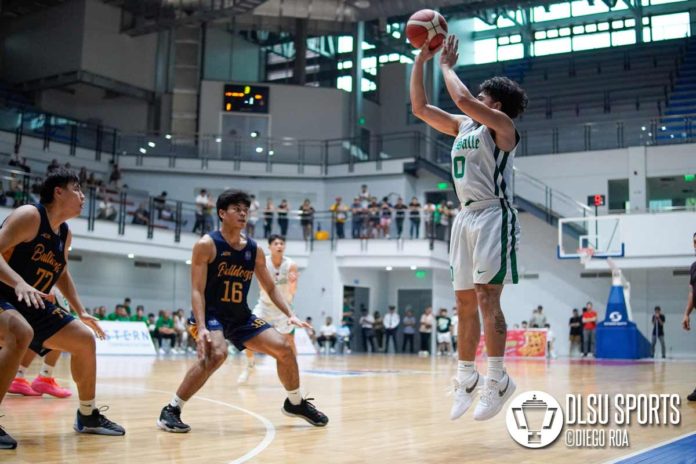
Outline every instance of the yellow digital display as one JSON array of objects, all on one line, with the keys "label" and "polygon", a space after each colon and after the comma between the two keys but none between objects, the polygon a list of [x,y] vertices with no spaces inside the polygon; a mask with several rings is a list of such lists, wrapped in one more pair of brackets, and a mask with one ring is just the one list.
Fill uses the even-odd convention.
[{"label": "yellow digital display", "polygon": [[239,85],[233,84],[227,84],[224,86],[223,105],[223,111],[228,112],[241,112],[268,113],[269,109],[269,88],[264,86]]}]

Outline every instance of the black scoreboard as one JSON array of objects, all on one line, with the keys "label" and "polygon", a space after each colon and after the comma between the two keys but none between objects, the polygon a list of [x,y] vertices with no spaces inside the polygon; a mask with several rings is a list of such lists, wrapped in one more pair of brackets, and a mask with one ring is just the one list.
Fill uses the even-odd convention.
[{"label": "black scoreboard", "polygon": [[269,109],[269,87],[264,86],[244,85],[227,84],[224,86],[223,107],[223,112],[230,112],[268,113]]}]

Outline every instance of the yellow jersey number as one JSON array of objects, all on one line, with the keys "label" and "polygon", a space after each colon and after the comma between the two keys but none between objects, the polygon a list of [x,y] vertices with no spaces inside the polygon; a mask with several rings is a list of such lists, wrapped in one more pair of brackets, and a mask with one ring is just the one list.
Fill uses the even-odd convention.
[{"label": "yellow jersey number", "polygon": [[36,282],[32,286],[41,292],[46,293],[49,288],[51,281],[53,280],[54,274],[51,272],[41,268],[37,269],[37,278]]},{"label": "yellow jersey number", "polygon": [[221,301],[227,303],[233,303],[237,304],[242,302],[243,298],[243,284],[240,282],[234,282],[224,281],[225,289]]}]

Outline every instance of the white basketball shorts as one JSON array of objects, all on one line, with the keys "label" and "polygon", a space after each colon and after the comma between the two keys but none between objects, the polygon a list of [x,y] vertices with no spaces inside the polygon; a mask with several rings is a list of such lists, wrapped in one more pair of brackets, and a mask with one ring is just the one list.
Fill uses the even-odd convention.
[{"label": "white basketball shorts", "polygon": [[290,334],[294,328],[289,322],[289,318],[280,310],[274,307],[268,307],[260,303],[259,302],[253,310],[253,314],[269,323],[272,326],[281,334]]}]

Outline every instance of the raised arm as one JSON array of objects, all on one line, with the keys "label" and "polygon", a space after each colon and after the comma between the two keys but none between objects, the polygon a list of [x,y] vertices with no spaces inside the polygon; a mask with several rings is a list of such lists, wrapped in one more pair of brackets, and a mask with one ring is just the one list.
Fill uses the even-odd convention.
[{"label": "raised arm", "polygon": [[429,45],[427,42],[421,50],[420,54],[416,56],[411,72],[410,89],[411,108],[413,115],[424,121],[424,122],[440,132],[456,137],[459,131],[459,126],[465,117],[451,114],[433,105],[429,104],[424,84],[423,69],[426,62],[434,56],[438,49],[433,51],[429,50]]}]

